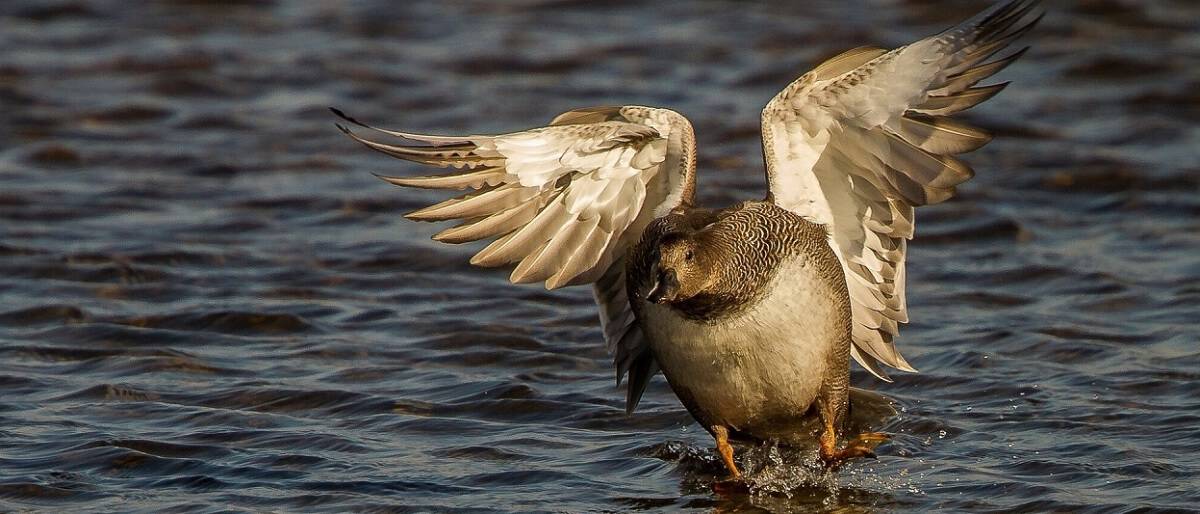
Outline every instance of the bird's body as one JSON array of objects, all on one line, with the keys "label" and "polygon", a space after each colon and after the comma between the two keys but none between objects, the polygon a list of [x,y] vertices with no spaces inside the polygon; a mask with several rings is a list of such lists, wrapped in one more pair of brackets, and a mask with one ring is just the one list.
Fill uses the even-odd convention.
[{"label": "bird's body", "polygon": [[[847,405],[851,316],[842,268],[827,242],[828,235],[824,228],[769,202],[748,202],[714,213],[698,210],[670,214],[652,223],[631,253],[627,268],[629,299],[643,327],[651,351],[675,393],[703,427],[725,426],[733,433],[763,439],[780,432],[779,427],[804,416],[818,401],[840,420]],[[717,278],[706,291],[680,302],[647,302],[646,293],[653,284],[654,253],[664,236],[700,238],[695,247],[702,272]]]},{"label": "bird's body", "polygon": [[987,100],[1006,85],[972,87],[1016,60],[1024,50],[987,62],[1038,21],[1022,22],[1034,9],[1037,0],[1016,0],[993,8],[946,31],[889,51],[870,47],[852,49],[827,60],[783,89],[762,111],[763,150],[769,188],[766,198],[717,211],[696,208],[696,142],[691,123],[675,110],[641,106],[595,107],[567,111],[543,127],[501,135],[436,136],[377,129],[335,112],[351,123],[423,145],[392,145],[364,139],[341,127],[349,136],[378,151],[410,161],[457,169],[447,175],[381,178],[400,186],[440,189],[469,189],[473,191],[406,215],[423,221],[464,220],[433,237],[448,244],[495,239],[471,259],[472,264],[491,267],[514,265],[511,282],[544,282],[547,288],[591,284],[606,341],[613,355],[618,384],[628,374],[626,410],[632,413],[651,378],[661,369],[680,401],[713,436],[729,472],[739,475],[728,440],[732,436],[795,441],[812,437],[794,428],[811,413],[820,419],[819,454],[829,464],[869,454],[882,435],[865,433],[838,446],[846,416],[850,357],[880,379],[889,380],[884,366],[916,372],[893,345],[899,324],[908,321],[905,290],[905,249],[914,232],[914,208],[947,200],[975,172],[956,156],[986,145],[991,135],[948,117]]}]

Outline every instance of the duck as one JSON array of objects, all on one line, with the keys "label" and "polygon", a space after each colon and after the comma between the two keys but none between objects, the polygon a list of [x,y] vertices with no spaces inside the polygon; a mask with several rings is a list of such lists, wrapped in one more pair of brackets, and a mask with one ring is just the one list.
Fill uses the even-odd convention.
[{"label": "duck", "polygon": [[[673,109],[635,105],[586,107],[559,114],[545,126],[503,134],[455,136],[421,134],[374,127],[333,108],[339,130],[369,148],[400,159],[452,170],[443,174],[416,176],[377,175],[388,183],[409,188],[460,190],[463,194],[406,214],[411,221],[460,221],[432,236],[449,245],[491,240],[469,260],[479,267],[511,267],[511,283],[543,283],[547,290],[581,285],[592,289],[606,346],[612,354],[618,388],[626,377],[625,411],[632,415],[652,378],[660,372],[687,411],[714,438],[716,451],[732,479],[742,479],[731,440],[814,441],[826,467],[868,456],[889,436],[875,432],[847,434],[851,359],[880,380],[893,381],[885,368],[917,373],[895,346],[899,325],[908,322],[905,284],[907,243],[914,236],[914,209],[950,199],[975,173],[959,156],[988,144],[992,134],[951,117],[996,96],[1008,83],[978,86],[1029,50],[1005,51],[1043,17],[1036,0],[1013,0],[992,7],[944,31],[897,48],[858,47],[829,58],[785,87],[761,111],[762,146],[768,189],[766,197],[715,210],[696,206],[697,142],[692,123]],[[801,420],[816,420],[816,430],[797,429]],[[375,138],[362,137],[349,126],[375,133]]]}]

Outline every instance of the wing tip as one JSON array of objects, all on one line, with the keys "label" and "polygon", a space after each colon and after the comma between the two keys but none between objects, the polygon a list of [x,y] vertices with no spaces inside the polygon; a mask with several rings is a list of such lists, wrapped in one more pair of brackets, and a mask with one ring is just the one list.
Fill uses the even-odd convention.
[{"label": "wing tip", "polygon": [[473,239],[459,237],[460,227],[456,226],[438,232],[430,236],[432,240],[440,243],[457,245],[473,241]]},{"label": "wing tip", "polygon": [[374,172],[370,172],[376,177],[390,184],[402,187],[410,187],[421,188],[420,179],[427,177],[403,177],[384,175]]},{"label": "wing tip", "polygon": [[[395,176],[385,175],[375,172],[369,172],[374,176],[379,179],[392,185],[403,187],[413,187],[408,183],[408,178]],[[418,211],[413,211],[403,216],[410,219],[408,215]]]},{"label": "wing tip", "polygon": [[407,213],[403,215],[404,218],[415,221],[444,221],[456,218],[458,216],[448,215],[441,212],[447,207],[445,202],[441,202],[436,204],[421,208]]},{"label": "wing tip", "polygon": [[[384,129],[367,124],[347,114],[343,111],[337,108],[331,106],[327,108],[335,115],[346,122],[360,127],[392,136],[411,140],[426,143],[434,147],[463,143],[469,141],[470,137],[445,136],[411,133],[392,130]],[[339,124],[339,128],[345,133],[350,134],[348,130]]]},{"label": "wing tip", "polygon": [[561,271],[544,281],[544,288],[548,291],[558,289],[566,285],[573,277],[565,278]]},{"label": "wing tip", "polygon": [[1014,61],[1018,60],[1032,48],[1032,45],[1027,45],[999,60],[1003,61],[1005,60]]},{"label": "wing tip", "polygon": [[[329,106],[328,108],[334,115],[343,120],[349,123],[360,126],[366,128],[373,128],[359,121],[355,118],[350,116],[343,111],[335,107]],[[338,125],[345,131],[347,130],[339,124]]]},{"label": "wing tip", "polygon": [[891,383],[894,381],[881,365],[882,364],[900,371],[911,373],[920,373],[920,371],[914,367],[897,351],[893,352],[895,358],[890,361],[876,357],[876,356],[864,350],[860,350],[856,343],[851,342],[851,357],[864,369],[877,378],[886,382]]},{"label": "wing tip", "polygon": [[507,258],[501,257],[497,257],[495,250],[489,252],[489,249],[504,238],[496,240],[490,245],[474,255],[470,258],[469,263],[474,266],[486,268],[494,268],[506,266],[511,262]]},{"label": "wing tip", "polygon": [[870,374],[883,381],[887,383],[894,383],[894,379],[891,378],[889,374],[884,371],[880,368],[874,369],[864,367]]},{"label": "wing tip", "polygon": [[648,378],[643,382],[635,384],[632,378],[627,384],[625,412],[627,416],[632,415],[636,410],[639,404],[646,386],[649,382]]},{"label": "wing tip", "polygon": [[443,214],[437,210],[441,207],[437,205],[433,205],[425,208],[420,209],[403,214],[404,218],[411,221],[428,222],[440,222],[453,220],[457,218],[456,216]]},{"label": "wing tip", "polygon": [[637,407],[640,402],[640,398],[635,398],[631,399],[627,397],[626,401],[625,412],[626,416],[631,416],[635,411]]}]

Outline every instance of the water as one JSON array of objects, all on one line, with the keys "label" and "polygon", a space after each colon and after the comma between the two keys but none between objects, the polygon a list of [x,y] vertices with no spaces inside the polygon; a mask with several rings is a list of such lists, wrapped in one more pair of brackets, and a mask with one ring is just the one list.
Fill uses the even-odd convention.
[{"label": "water", "polygon": [[920,373],[883,385],[856,369],[853,383],[889,397],[898,414],[864,420],[896,436],[875,461],[852,464],[831,477],[811,468],[811,454],[742,447],[746,467],[757,470],[753,494],[716,494],[710,485],[724,474],[707,438],[658,378],[633,417],[625,417],[587,290],[508,286],[503,272],[471,269],[465,262],[476,247],[449,247],[428,241],[436,226],[405,221],[399,216],[440,196],[383,184],[368,173],[413,174],[418,168],[368,152],[335,131],[327,106],[338,106],[365,120],[418,131],[476,133],[535,127],[573,106],[639,102],[676,108],[694,120],[701,143],[700,194],[707,206],[761,196],[765,190],[758,145],[758,110],[778,89],[822,58],[863,43],[899,44],[936,31],[984,6],[978,2],[779,3],[622,1],[388,2],[156,1],[147,3],[9,0],[0,4],[0,418],[0,511],[525,511],[1132,512],[1186,511],[1200,504],[1200,331],[1195,325],[1200,294],[1200,92],[1200,4],[1191,1],[1050,3],[1044,23],[1026,41],[1034,50],[1000,77],[1015,84],[967,118],[998,133],[996,142],[968,157],[979,173],[955,201],[921,210],[909,262],[911,322],[899,342]]}]

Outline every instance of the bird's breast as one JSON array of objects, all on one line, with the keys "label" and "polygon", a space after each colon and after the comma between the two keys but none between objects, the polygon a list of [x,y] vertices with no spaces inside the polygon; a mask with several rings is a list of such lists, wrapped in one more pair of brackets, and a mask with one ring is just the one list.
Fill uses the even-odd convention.
[{"label": "bird's breast", "polygon": [[667,305],[642,304],[640,320],[655,356],[673,389],[695,414],[699,411],[702,422],[723,424],[752,434],[755,420],[802,415],[816,397],[838,345],[848,344],[848,334],[838,333],[838,303],[835,290],[823,281],[813,263],[803,256],[787,259],[777,268],[753,303],[732,316],[707,321],[690,318]]}]

